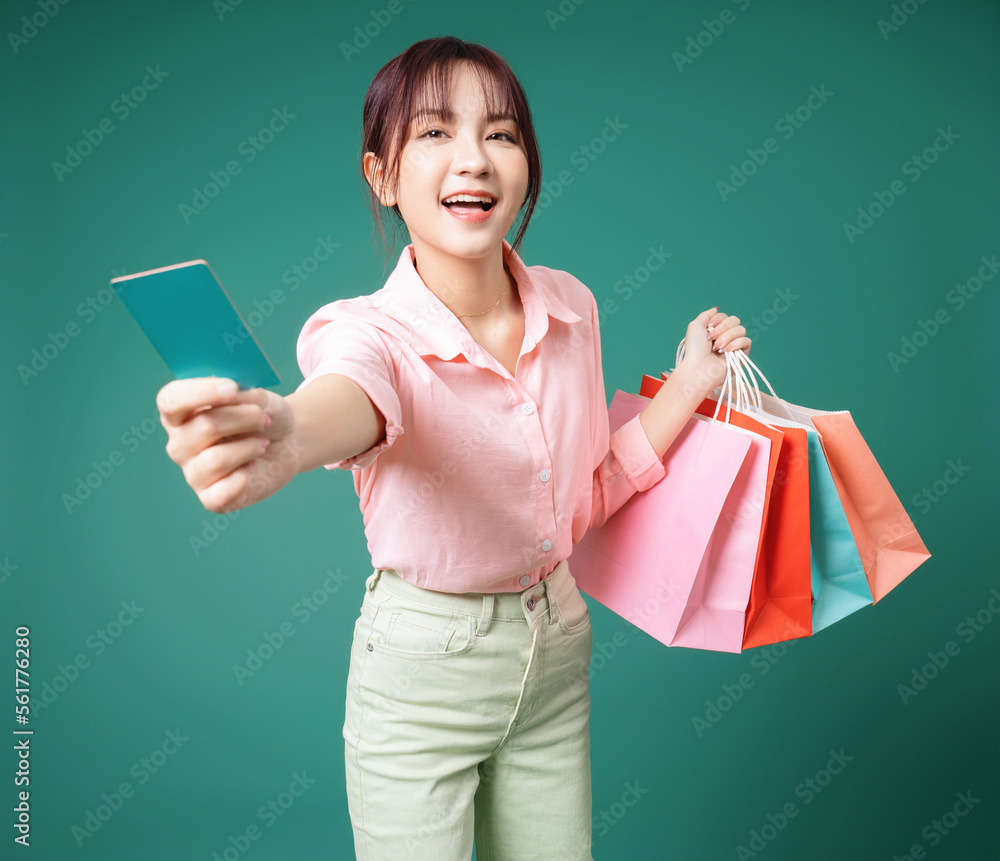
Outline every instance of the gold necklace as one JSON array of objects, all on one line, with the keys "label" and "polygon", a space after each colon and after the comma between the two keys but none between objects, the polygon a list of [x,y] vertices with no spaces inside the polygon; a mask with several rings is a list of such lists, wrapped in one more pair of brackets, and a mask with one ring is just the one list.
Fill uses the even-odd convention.
[{"label": "gold necklace", "polygon": [[505,266],[505,273],[507,281],[507,285],[496,302],[489,308],[484,311],[462,315],[457,315],[458,320],[468,317],[482,316],[496,308],[507,293],[509,291],[511,282],[510,275]]}]

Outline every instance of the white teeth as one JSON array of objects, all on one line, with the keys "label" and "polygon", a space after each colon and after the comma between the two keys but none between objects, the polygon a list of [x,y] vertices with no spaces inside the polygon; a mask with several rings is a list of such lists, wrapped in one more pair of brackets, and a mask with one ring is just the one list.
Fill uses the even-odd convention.
[{"label": "white teeth", "polygon": [[444,204],[460,202],[468,202],[491,203],[495,200],[491,197],[480,197],[463,194],[457,194],[446,198],[443,202]]}]

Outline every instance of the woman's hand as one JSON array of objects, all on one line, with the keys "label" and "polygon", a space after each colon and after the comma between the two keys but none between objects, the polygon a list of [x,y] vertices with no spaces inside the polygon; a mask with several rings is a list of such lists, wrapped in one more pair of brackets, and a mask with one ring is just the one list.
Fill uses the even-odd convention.
[{"label": "woman's hand", "polygon": [[751,343],[738,317],[727,315],[714,308],[702,313],[689,324],[686,334],[684,358],[676,370],[684,376],[688,385],[693,386],[704,398],[724,382],[726,374],[726,361],[723,353],[738,350],[750,351]]},{"label": "woman's hand", "polygon": [[294,477],[298,470],[298,453],[293,412],[283,397],[263,389],[239,391],[235,381],[214,377],[174,380],[159,391],[157,400],[161,421],[169,436],[166,448],[168,456],[182,468],[185,478],[207,510],[222,513],[245,507],[272,494]]},{"label": "woman's hand", "polygon": [[655,452],[662,458],[678,433],[704,399],[725,380],[726,362],[723,352],[751,349],[751,342],[738,318],[728,316],[713,308],[700,314],[687,328],[685,343],[685,356],[657,393],[641,415],[640,421]]}]

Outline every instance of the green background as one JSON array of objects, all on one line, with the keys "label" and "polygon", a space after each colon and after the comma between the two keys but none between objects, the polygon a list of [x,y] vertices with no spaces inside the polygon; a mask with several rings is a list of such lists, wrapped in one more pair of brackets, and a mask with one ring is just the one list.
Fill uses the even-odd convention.
[{"label": "green background", "polygon": [[[350,477],[321,470],[302,476],[272,499],[214,525],[163,450],[165,434],[153,421],[155,391],[171,377],[107,285],[112,276],[205,256],[245,314],[280,296],[255,329],[290,392],[300,379],[293,348],[304,319],[322,303],[380,288],[387,258],[374,242],[357,163],[363,93],[378,68],[418,39],[450,33],[498,49],[521,77],[535,116],[548,192],[521,249],[525,262],[570,270],[602,301],[607,393],[668,367],[688,319],[714,303],[750,322],[755,357],[781,395],[816,408],[849,408],[934,556],[889,596],[810,639],[737,655],[665,648],[592,601],[595,858],[690,859],[787,859],[891,859],[919,848],[930,859],[996,859],[998,682],[997,522],[996,275],[959,308],[953,290],[1000,250],[997,159],[1000,10],[995,2],[705,2],[463,3],[367,2],[75,2],[66,5],[24,42],[5,34],[2,57],[2,403],[2,640],[14,664],[14,626],[30,626],[33,694],[53,700],[33,712],[32,845],[7,856],[40,859],[207,859],[253,824],[261,833],[242,857],[264,859],[350,858],[352,849],[344,786],[341,729],[350,636],[370,564]],[[906,191],[853,242],[843,228],[897,179]],[[736,192],[723,196],[717,185],[770,136],[780,145]],[[186,220],[179,209],[233,158],[241,170],[203,210]],[[283,625],[294,634],[242,685],[232,669]],[[73,831],[126,781],[135,791],[80,847]],[[630,298],[613,288],[660,245],[673,256]],[[295,117],[251,162],[239,150],[278,108]],[[787,140],[774,125],[804,103],[813,86],[833,93]],[[256,814],[303,773],[315,783],[282,815],[266,822]],[[340,246],[295,290],[281,276],[314,253],[319,236]],[[904,704],[899,688],[952,641],[949,664]],[[0,12],[3,34],[28,32],[41,3],[15,0]],[[69,173],[53,168],[103,119],[115,126]],[[958,137],[914,179],[903,164],[932,145],[941,127]],[[158,66],[167,75],[125,118],[118,99]],[[4,841],[13,835],[13,740],[3,756]],[[812,798],[799,786],[825,769],[833,750],[853,759]],[[754,684],[707,729],[695,727],[746,673]],[[175,730],[188,739],[153,772],[142,765]],[[750,840],[790,802],[798,813],[762,845]],[[386,25],[349,57],[340,46],[380,15]],[[626,125],[601,153],[589,148],[610,121]],[[945,817],[964,792],[981,799],[964,818]],[[915,332],[919,348],[902,364],[889,360]],[[143,608],[127,627],[117,627],[122,601]],[[65,501],[89,475],[96,488],[76,505]],[[700,37],[701,53],[679,67],[675,55]],[[970,640],[956,629],[978,612],[982,625]],[[544,799],[527,827],[545,827]],[[10,688],[2,723],[15,729]],[[302,599],[323,598],[305,619]]]}]

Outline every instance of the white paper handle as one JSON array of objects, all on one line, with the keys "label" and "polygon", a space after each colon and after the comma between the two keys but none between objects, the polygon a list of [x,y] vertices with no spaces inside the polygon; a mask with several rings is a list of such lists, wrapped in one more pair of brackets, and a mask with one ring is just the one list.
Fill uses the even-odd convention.
[{"label": "white paper handle", "polygon": [[[712,420],[717,420],[723,399],[727,402],[726,415],[724,421],[729,424],[731,406],[743,413],[754,407],[758,411],[763,411],[760,389],[757,378],[763,381],[771,395],[781,406],[788,418],[792,417],[787,404],[777,395],[773,387],[758,367],[742,349],[737,351],[726,351],[722,353],[726,361],[726,376],[721,386],[714,391],[718,402]],[[682,339],[677,347],[675,368],[680,365],[686,353],[685,349],[686,339]]]}]

